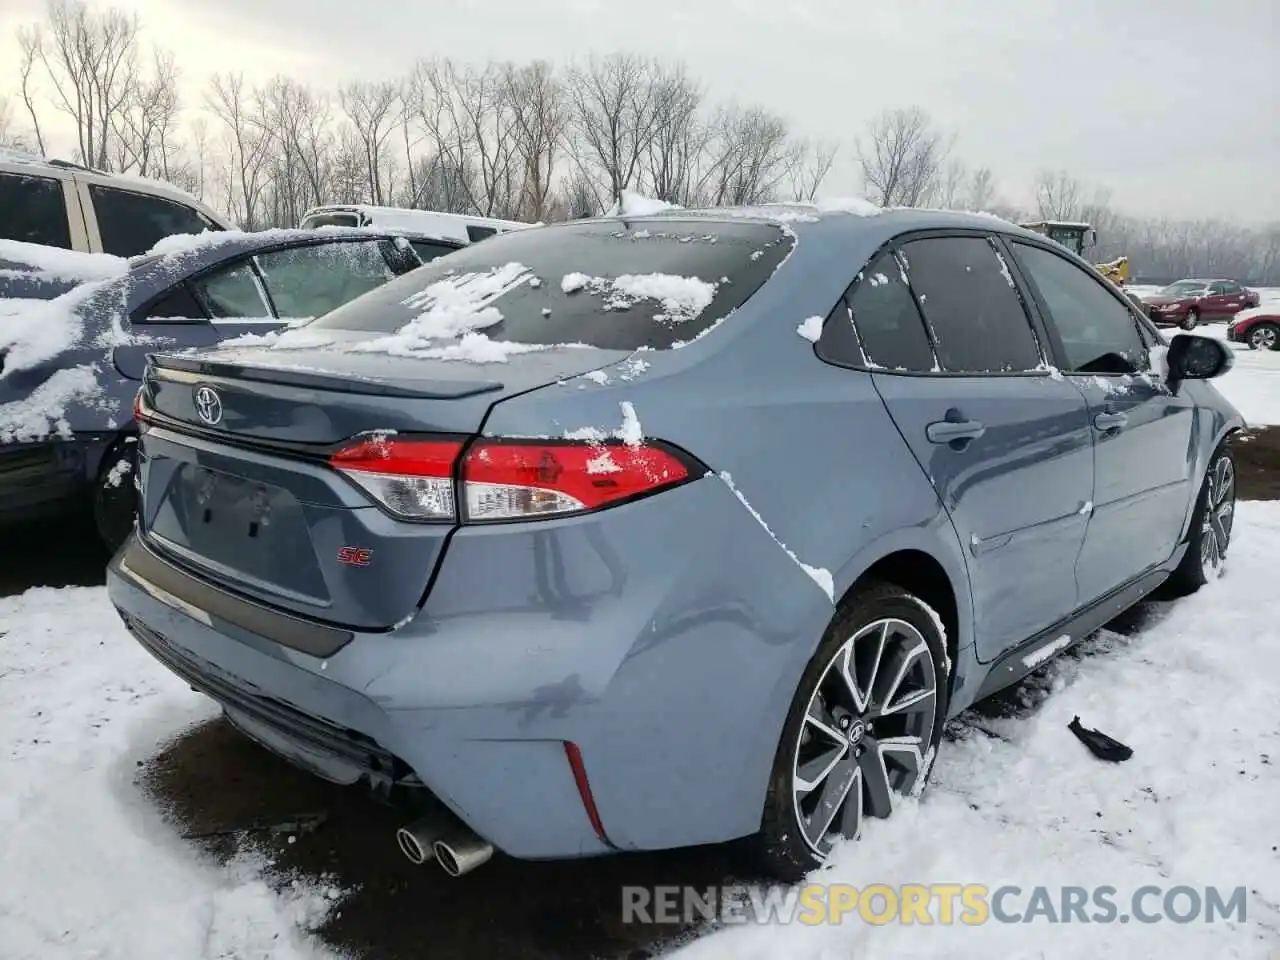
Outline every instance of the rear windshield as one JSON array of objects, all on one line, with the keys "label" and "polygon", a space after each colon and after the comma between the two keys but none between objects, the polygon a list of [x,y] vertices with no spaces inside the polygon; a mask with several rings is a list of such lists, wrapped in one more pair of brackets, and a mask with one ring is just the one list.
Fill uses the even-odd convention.
[{"label": "rear windshield", "polygon": [[353,227],[360,225],[358,215],[351,213],[329,213],[327,214],[316,214],[305,218],[300,227],[304,229],[313,229],[326,226]]},{"label": "rear windshield", "polygon": [[[589,223],[503,233],[444,257],[359,298],[312,322],[310,329],[339,329],[391,334],[432,312],[453,314],[455,304],[486,318],[474,327],[493,340],[542,345],[581,343],[606,349],[665,349],[696,337],[743,304],[764,283],[789,252],[795,239],[777,226],[760,222],[666,221]],[[455,329],[473,326],[464,322]]]}]

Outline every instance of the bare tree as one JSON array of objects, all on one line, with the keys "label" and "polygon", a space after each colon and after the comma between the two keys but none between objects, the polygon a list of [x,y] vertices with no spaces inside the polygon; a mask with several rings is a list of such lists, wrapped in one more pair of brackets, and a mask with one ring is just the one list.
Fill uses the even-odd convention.
[{"label": "bare tree", "polygon": [[655,77],[653,114],[654,118],[653,134],[645,152],[643,174],[654,196],[660,200],[684,205],[690,203],[701,163],[712,138],[712,128],[701,116],[704,94],[701,85],[689,76],[683,64],[659,68]]},{"label": "bare tree", "polygon": [[932,191],[933,200],[939,208],[950,210],[959,209],[964,206],[967,181],[969,177],[968,169],[964,162],[956,158],[952,158],[943,167],[939,173]]},{"label": "bare tree", "polygon": [[278,225],[295,225],[308,208],[326,202],[328,171],[335,134],[331,128],[332,114],[327,97],[288,77],[277,76],[255,92],[251,120],[276,148],[269,153],[272,172],[271,187],[268,196],[271,222]]},{"label": "bare tree", "polygon": [[884,111],[870,123],[865,139],[857,140],[857,153],[866,187],[871,199],[882,206],[917,206],[926,200],[937,182],[940,170],[949,152],[949,145],[934,127],[927,114],[917,107]]},{"label": "bare tree", "polygon": [[226,181],[227,208],[239,211],[239,219],[246,229],[253,230],[261,226],[260,202],[266,186],[265,168],[270,141],[267,135],[253,120],[252,93],[247,89],[242,74],[215,75],[211,79],[205,101],[208,108],[225,128],[230,169]]},{"label": "bare tree", "polygon": [[642,168],[642,162],[654,139],[658,116],[658,94],[660,69],[654,61],[627,54],[616,54],[603,59],[593,58],[585,64],[572,67],[568,70],[567,87],[570,121],[574,136],[575,160],[586,181],[594,183],[598,177],[610,202],[620,202],[622,193],[635,185]]},{"label": "bare tree", "polygon": [[136,78],[137,19],[113,7],[94,14],[83,0],[48,0],[46,11],[47,25],[37,26],[33,32],[35,53],[44,67],[56,94],[53,101],[56,108],[70,117],[75,127],[79,159],[89,165],[109,170],[113,124],[131,95]]},{"label": "bare tree", "polygon": [[177,90],[178,73],[172,53],[156,50],[154,54],[154,67],[150,79],[135,76],[128,85],[126,96],[116,113],[109,117],[109,129],[113,135],[109,155],[112,169],[124,172],[134,171],[143,176],[157,176],[166,180],[172,178],[180,103]]},{"label": "bare tree", "polygon": [[799,140],[792,146],[789,159],[790,194],[792,199],[805,202],[813,202],[833,167],[840,145],[834,141],[812,140]]},{"label": "bare tree", "polygon": [[1037,210],[1040,217],[1047,220],[1074,220],[1080,218],[1084,191],[1083,184],[1063,170],[1042,171],[1038,174],[1035,187]]},{"label": "bare tree", "polygon": [[988,167],[980,167],[972,172],[969,182],[967,204],[969,209],[973,211],[987,211],[996,201],[994,176],[992,170]]},{"label": "bare tree", "polygon": [[783,119],[760,108],[743,109],[732,107],[721,111],[713,122],[716,134],[711,153],[713,157],[703,178],[703,188],[700,192],[707,202],[714,206],[755,204],[773,199],[776,189],[788,174],[788,129]]},{"label": "bare tree", "polygon": [[518,209],[512,212],[529,221],[541,221],[546,215],[558,153],[567,129],[568,111],[563,87],[555,75],[553,66],[545,61],[535,61],[525,66],[506,65],[504,72],[507,99],[511,110],[513,146],[521,167],[521,182]]},{"label": "bare tree", "polygon": [[366,172],[368,197],[371,202],[382,205],[385,201],[383,179],[385,146],[400,116],[398,84],[389,82],[377,83],[357,82],[344,86],[339,93],[341,107],[351,122],[362,147],[364,168]]},{"label": "bare tree", "polygon": [[19,67],[20,94],[32,125],[38,151],[42,156],[46,154],[44,137],[34,102],[35,89],[33,76],[40,49],[40,34],[36,26],[27,26],[18,28],[17,39],[21,53]]}]

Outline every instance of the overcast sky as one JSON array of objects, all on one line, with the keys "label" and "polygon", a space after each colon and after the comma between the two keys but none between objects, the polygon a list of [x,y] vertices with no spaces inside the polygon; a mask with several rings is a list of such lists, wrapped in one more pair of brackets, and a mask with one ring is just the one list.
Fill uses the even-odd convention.
[{"label": "overcast sky", "polygon": [[[367,0],[121,0],[116,5],[139,12],[148,38],[175,50],[193,101],[210,71],[242,70],[258,79],[279,71],[320,86],[355,78],[388,78],[406,70],[416,57],[446,55],[465,60],[544,58],[558,62],[619,49],[685,60],[716,97],[760,104],[789,118],[801,134],[839,140],[842,160],[823,192],[857,192],[853,142],[871,115],[885,108],[919,104],[956,137],[956,154],[970,164],[992,166],[1005,199],[1029,204],[1036,170],[1061,166],[1080,179],[1109,188],[1115,205],[1129,212],[1177,217],[1222,216],[1251,221],[1280,220],[1280,0],[699,0],[432,0],[390,3]],[[40,16],[40,0],[0,0],[0,83],[12,90],[13,25]]]}]

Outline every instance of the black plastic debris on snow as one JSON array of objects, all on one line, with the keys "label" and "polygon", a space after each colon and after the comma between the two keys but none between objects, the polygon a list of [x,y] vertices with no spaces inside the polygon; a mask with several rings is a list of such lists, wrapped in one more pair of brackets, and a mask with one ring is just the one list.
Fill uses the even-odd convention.
[{"label": "black plastic debris on snow", "polygon": [[1133,754],[1132,748],[1097,730],[1092,730],[1082,726],[1079,717],[1075,716],[1072,722],[1068,725],[1068,729],[1099,759],[1110,762],[1122,762],[1131,758]]}]

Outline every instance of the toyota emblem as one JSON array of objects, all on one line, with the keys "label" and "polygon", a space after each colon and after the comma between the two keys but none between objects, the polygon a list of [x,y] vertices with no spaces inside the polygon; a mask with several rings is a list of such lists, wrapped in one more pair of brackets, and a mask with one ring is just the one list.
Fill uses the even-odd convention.
[{"label": "toyota emblem", "polygon": [[208,386],[199,386],[194,393],[194,403],[197,415],[204,424],[211,426],[216,425],[222,420],[223,410],[221,399],[215,390]]}]

